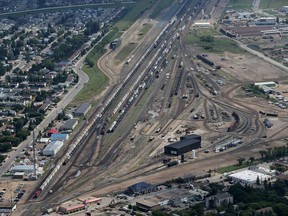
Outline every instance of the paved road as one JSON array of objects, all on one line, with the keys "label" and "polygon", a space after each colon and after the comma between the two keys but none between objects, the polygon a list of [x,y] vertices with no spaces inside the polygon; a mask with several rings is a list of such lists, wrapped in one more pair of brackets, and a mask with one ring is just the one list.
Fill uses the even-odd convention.
[{"label": "paved road", "polygon": [[[55,119],[60,112],[70,103],[81,90],[83,88],[84,84],[88,82],[89,81],[89,77],[80,69],[78,68],[81,68],[86,57],[86,55],[85,55],[77,62],[73,72],[77,73],[79,76],[79,82],[74,86],[73,87],[57,105],[57,108],[54,108],[38,126],[36,127],[35,132],[35,136],[37,136],[39,132],[39,131],[43,131],[43,129],[47,127],[51,121]],[[15,151],[9,153],[9,158],[7,158],[0,168],[0,176],[2,176],[10,167],[13,163],[17,155],[22,152],[25,147],[32,144],[33,138],[32,133],[26,140],[21,143]]]}]

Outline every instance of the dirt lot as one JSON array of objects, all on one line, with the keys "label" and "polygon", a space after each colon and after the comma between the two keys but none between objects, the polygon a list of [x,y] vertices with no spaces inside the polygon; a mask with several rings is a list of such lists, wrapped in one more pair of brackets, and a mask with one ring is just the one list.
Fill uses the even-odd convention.
[{"label": "dirt lot", "polygon": [[253,81],[253,82],[269,80],[278,80],[282,77],[287,77],[288,74],[280,69],[254,56],[249,54],[234,54],[226,52],[222,55],[210,53],[208,57],[211,60],[220,65],[224,68],[226,72],[228,72],[233,76],[243,81]]}]

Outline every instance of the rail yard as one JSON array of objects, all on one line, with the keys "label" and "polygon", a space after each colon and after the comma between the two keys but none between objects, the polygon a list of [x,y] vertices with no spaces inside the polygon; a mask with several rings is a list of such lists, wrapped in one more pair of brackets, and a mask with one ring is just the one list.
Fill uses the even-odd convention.
[{"label": "rail yard", "polygon": [[[63,152],[53,160],[53,164],[26,193],[25,200],[21,201],[14,215],[39,215],[47,209],[51,209],[67,214],[73,199],[80,210],[88,211],[86,207],[88,201],[95,204],[95,215],[114,205],[116,200],[130,199],[137,203],[129,192],[136,196],[145,194],[131,192],[134,184],[148,182],[149,193],[162,194],[167,196],[165,189],[159,189],[163,183],[185,176],[191,175],[197,179],[210,177],[212,171],[216,173],[219,168],[234,165],[239,158],[259,157],[259,151],[287,144],[287,117],[288,85],[286,81],[288,69],[262,57],[245,48],[245,43],[254,39],[246,38],[237,39],[227,26],[212,25],[219,21],[229,1],[223,0],[175,0],[173,5],[162,11],[157,18],[151,20],[147,11],[125,32],[112,49],[107,47],[107,51],[96,64],[109,79],[109,84],[98,103],[85,119],[85,125],[74,132]],[[211,40],[227,40],[233,48],[223,47],[223,52],[213,52],[210,44]],[[123,48],[131,45],[133,40],[137,41],[133,50],[120,60],[116,59]],[[205,196],[205,191],[198,190],[195,196]],[[110,209],[109,215],[119,215]],[[143,28],[147,33],[142,35]],[[152,188],[149,184],[157,185]],[[82,197],[91,197],[86,200]]]}]

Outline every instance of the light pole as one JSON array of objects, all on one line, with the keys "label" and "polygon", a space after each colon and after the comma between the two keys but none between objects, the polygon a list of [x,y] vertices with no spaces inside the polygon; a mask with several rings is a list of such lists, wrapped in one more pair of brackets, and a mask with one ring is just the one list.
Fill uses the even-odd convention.
[{"label": "light pole", "polygon": [[34,121],[36,120],[30,120],[30,123],[33,130],[32,132],[33,142],[32,141],[33,147],[33,160],[34,176],[35,178],[37,174],[36,171],[36,157],[35,142],[35,128]]}]

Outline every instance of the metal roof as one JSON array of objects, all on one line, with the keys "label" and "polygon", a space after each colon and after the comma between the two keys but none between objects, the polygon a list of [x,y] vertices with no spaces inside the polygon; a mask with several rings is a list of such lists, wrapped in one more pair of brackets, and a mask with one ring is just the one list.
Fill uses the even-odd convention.
[{"label": "metal roof", "polygon": [[50,140],[67,140],[69,136],[68,134],[52,134],[50,138],[52,139]]},{"label": "metal roof", "polygon": [[15,171],[20,170],[27,171],[34,170],[34,165],[16,165],[10,169],[12,170],[10,171]]},{"label": "metal roof", "polygon": [[43,151],[43,152],[46,151],[57,151],[62,147],[64,143],[65,142],[61,141],[56,140],[58,141],[53,141],[47,145]]},{"label": "metal roof", "polygon": [[63,126],[61,127],[64,128],[72,128],[75,124],[76,122],[77,124],[78,120],[77,118],[75,118],[67,120]]},{"label": "metal roof", "polygon": [[80,113],[81,114],[86,112],[87,110],[88,109],[89,109],[91,105],[88,103],[84,103],[80,105],[74,113]]},{"label": "metal roof", "polygon": [[178,142],[173,143],[166,146],[164,147],[167,147],[174,148],[178,150],[183,148],[187,146],[190,146],[192,144],[197,143],[201,140],[195,139],[185,139],[181,140]]}]

